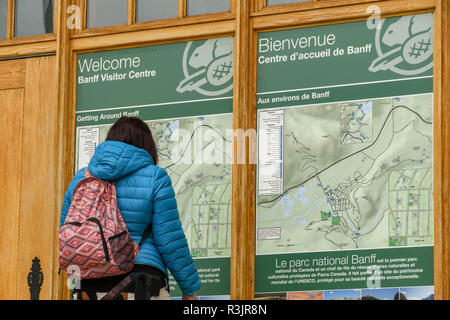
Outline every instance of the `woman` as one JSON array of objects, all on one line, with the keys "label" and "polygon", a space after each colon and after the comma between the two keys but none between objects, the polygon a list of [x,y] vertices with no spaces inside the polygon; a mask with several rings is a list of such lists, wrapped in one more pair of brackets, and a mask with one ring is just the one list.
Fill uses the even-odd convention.
[{"label": "woman", "polygon": [[[201,282],[193,262],[182,226],[179,217],[174,191],[172,187],[170,178],[165,170],[157,166],[158,158],[155,143],[149,128],[141,119],[130,117],[121,117],[109,130],[106,140],[97,147],[88,167],[89,172],[95,177],[108,181],[115,181],[117,196],[117,203],[133,241],[140,243],[144,233],[151,223],[151,233],[144,238],[135,262],[135,268],[140,272],[146,272],[164,278],[159,292],[154,290],[151,298],[169,299],[167,267],[183,291],[183,299],[196,299],[195,292],[199,289]],[[81,168],[76,174],[69,186],[64,198],[60,222],[60,227],[64,223],[71,201],[74,190],[78,183],[85,178],[85,168]],[[116,278],[111,277],[96,280],[82,280],[86,284],[98,288],[97,292],[106,292],[102,289],[106,283],[110,284],[117,282]]]}]

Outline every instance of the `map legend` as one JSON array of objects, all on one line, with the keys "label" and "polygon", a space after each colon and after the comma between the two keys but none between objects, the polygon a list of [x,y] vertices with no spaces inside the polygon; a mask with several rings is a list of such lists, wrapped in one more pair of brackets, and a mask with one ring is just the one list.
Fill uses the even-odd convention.
[{"label": "map legend", "polygon": [[284,114],[284,110],[278,110],[276,111],[267,111],[259,113],[259,141],[258,145],[259,155],[259,186],[258,191],[259,195],[277,195],[282,194],[283,190],[283,134]]}]

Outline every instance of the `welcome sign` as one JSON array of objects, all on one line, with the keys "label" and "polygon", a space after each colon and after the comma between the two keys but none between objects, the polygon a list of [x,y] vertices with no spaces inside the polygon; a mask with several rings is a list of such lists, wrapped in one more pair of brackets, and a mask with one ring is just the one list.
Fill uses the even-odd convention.
[{"label": "welcome sign", "polygon": [[381,20],[375,25],[363,21],[262,33],[258,35],[257,58],[258,158],[256,228],[255,293],[265,295],[272,293],[326,298],[341,290],[342,298],[373,296],[378,289],[389,288],[398,294],[411,288],[433,291],[433,71],[433,14],[418,14]]},{"label": "welcome sign", "polygon": [[[228,150],[232,150],[232,138],[227,135],[232,132],[233,86],[233,66],[234,38],[216,38],[204,40],[82,54],[78,55],[77,66],[76,135],[75,170],[87,166],[98,144],[105,140],[108,130],[116,120],[123,116],[139,117],[147,123],[151,130],[157,146],[159,161],[158,165],[168,171],[176,196],[180,218],[188,243],[202,282],[198,296],[228,296],[230,292],[231,212],[231,161]],[[171,296],[182,296],[174,279],[170,279]]]}]

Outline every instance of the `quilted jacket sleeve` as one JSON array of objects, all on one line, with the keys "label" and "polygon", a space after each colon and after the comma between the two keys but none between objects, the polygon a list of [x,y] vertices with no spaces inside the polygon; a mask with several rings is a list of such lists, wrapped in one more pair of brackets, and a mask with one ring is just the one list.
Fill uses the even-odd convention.
[{"label": "quilted jacket sleeve", "polygon": [[158,168],[155,174],[154,192],[153,229],[153,234],[155,243],[166,265],[177,282],[184,294],[191,295],[200,288],[201,282],[189,250],[188,244],[179,217],[175,195],[170,178],[164,169]]},{"label": "quilted jacket sleeve", "polygon": [[65,194],[62,206],[60,220],[60,227],[63,225],[65,220],[71,203],[72,197],[76,187],[80,181],[82,181],[85,177],[84,172],[84,168],[78,171],[69,185],[68,189]]}]

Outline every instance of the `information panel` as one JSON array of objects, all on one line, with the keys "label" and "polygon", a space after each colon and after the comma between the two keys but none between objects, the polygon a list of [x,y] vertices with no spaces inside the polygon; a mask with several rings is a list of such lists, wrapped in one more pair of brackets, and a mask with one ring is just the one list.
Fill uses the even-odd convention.
[{"label": "information panel", "polygon": [[392,18],[261,33],[258,37],[257,99],[258,117],[258,157],[256,225],[255,296],[288,299],[428,299],[434,298],[433,246],[433,14],[421,14]]},{"label": "information panel", "polygon": [[[105,140],[108,131],[114,122],[122,116],[132,116],[141,118],[149,125],[157,145],[160,166],[166,169],[172,181],[176,196],[181,221],[202,282],[198,296],[229,296],[230,251],[231,239],[231,193],[233,78],[233,53],[234,39],[228,37],[189,42],[80,54],[77,63],[76,137],[75,170],[87,166],[97,145]],[[181,296],[180,290],[172,277],[170,285],[172,297]]]}]

